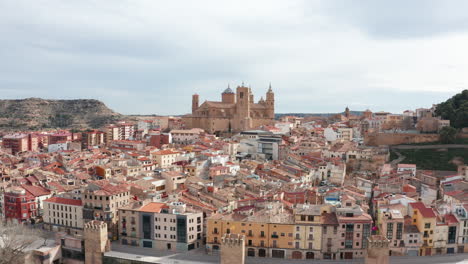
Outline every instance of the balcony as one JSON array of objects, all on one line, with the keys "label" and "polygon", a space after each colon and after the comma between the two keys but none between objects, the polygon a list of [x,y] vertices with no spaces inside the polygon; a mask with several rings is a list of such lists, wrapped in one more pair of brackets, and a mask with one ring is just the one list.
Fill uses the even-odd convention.
[{"label": "balcony", "polygon": [[272,237],[270,238],[277,238],[275,239],[279,238],[279,236],[274,234],[270,236]]},{"label": "balcony", "polygon": [[121,235],[123,236],[127,236],[127,233],[126,232],[122,232]]},{"label": "balcony", "polygon": [[217,231],[213,231],[212,234],[218,235],[220,233]]},{"label": "balcony", "polygon": [[248,232],[247,237],[253,237],[254,236],[253,233],[249,233]]}]

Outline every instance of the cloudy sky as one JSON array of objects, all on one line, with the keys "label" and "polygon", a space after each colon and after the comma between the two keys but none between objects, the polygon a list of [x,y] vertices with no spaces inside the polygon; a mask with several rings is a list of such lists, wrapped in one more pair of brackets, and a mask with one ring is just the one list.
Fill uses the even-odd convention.
[{"label": "cloudy sky", "polygon": [[346,1],[246,0],[231,1],[83,0],[1,0],[0,8],[0,97],[7,99],[33,97],[65,99],[78,98],[95,98],[103,101],[114,110],[126,114],[182,114],[190,111],[191,94],[197,92],[203,100],[217,100],[229,82],[232,88],[243,81],[254,90],[256,100],[265,93],[270,81],[276,94],[276,112],[341,112],[347,105],[353,110],[383,110],[398,112],[408,109],[431,106],[468,87],[468,1],[391,0]]}]

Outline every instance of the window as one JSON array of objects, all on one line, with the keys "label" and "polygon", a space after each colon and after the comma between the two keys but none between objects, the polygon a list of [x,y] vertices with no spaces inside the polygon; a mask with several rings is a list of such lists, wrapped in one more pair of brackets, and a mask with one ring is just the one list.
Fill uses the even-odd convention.
[{"label": "window", "polygon": [[429,229],[427,228],[431,228],[431,224],[429,223],[425,223],[425,227],[423,228]]},{"label": "window", "polygon": [[392,239],[393,237],[393,223],[387,223],[387,237],[388,239]]},{"label": "window", "polygon": [[397,223],[396,238],[397,239],[402,239],[403,223]]}]

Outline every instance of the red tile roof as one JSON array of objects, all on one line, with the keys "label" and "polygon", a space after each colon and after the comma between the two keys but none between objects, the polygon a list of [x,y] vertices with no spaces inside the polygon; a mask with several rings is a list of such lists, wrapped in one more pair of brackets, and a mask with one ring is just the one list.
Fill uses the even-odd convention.
[{"label": "red tile roof", "polygon": [[418,202],[414,203],[410,203],[410,205],[413,209],[417,209],[421,213],[424,218],[435,218],[436,216],[432,208],[429,207],[429,208],[425,206],[422,202]]},{"label": "red tile roof", "polygon": [[445,219],[447,224],[454,224],[458,223],[458,221],[456,217],[452,214],[447,214],[449,215],[445,215]]},{"label": "red tile roof", "polygon": [[44,201],[45,202],[55,203],[69,205],[77,206],[81,206],[82,205],[82,201],[81,200],[73,199],[58,197],[52,197]]},{"label": "red tile roof", "polygon": [[147,212],[160,213],[163,208],[170,208],[164,203],[151,202],[146,205],[142,207],[141,207],[139,211],[143,212]]},{"label": "red tile roof", "polygon": [[20,186],[25,189],[27,192],[36,197],[47,195],[51,194],[49,190],[45,188],[40,186],[36,186],[23,184],[23,185]]}]

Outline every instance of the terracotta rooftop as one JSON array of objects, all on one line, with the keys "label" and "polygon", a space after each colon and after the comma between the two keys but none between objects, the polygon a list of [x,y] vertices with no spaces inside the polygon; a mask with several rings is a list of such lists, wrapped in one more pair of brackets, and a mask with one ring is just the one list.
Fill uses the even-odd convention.
[{"label": "terracotta rooftop", "polygon": [[410,204],[413,209],[417,209],[421,213],[424,218],[432,218],[436,217],[436,216],[432,208],[429,207],[429,208],[425,206],[422,202],[417,202],[415,203],[410,203]]},{"label": "terracotta rooftop", "polygon": [[142,212],[160,213],[163,208],[168,208],[168,206],[164,203],[163,203],[152,202],[145,205],[138,210]]},{"label": "terracotta rooftop", "polygon": [[81,206],[82,205],[82,201],[81,200],[73,199],[58,197],[52,197],[43,201],[46,202],[57,203],[61,204],[77,206]]}]

